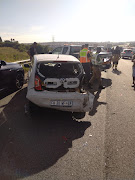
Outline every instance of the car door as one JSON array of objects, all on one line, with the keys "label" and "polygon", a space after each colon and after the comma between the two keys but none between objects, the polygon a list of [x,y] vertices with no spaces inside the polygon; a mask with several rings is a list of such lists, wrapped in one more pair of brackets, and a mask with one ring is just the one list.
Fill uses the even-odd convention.
[{"label": "car door", "polygon": [[7,65],[5,61],[0,61],[0,89],[5,89],[3,88],[8,87],[11,81],[11,69],[9,65],[8,67],[8,63]]},{"label": "car door", "polygon": [[68,46],[64,46],[62,52],[62,54],[69,54],[68,49],[70,48]]}]

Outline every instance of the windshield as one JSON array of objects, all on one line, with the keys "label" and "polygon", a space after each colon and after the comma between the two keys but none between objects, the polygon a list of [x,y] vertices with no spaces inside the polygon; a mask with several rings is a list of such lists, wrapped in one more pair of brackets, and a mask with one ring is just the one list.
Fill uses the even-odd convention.
[{"label": "windshield", "polygon": [[81,46],[71,46],[71,53],[76,53],[80,52],[81,48]]},{"label": "windshield", "polygon": [[133,51],[131,50],[126,50],[123,52],[127,53],[131,53]]},{"label": "windshield", "polygon": [[57,63],[53,62],[41,62],[43,63],[38,63],[37,66],[37,72],[38,74],[47,78],[60,78],[65,77],[63,78],[67,77],[65,78],[72,77],[77,77],[82,71],[81,64],[79,63],[75,63],[71,62],[73,63],[61,62]]}]

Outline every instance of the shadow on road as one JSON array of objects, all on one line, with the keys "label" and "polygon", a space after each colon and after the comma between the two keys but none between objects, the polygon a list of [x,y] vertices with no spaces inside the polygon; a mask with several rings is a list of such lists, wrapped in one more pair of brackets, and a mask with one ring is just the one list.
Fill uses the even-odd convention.
[{"label": "shadow on road", "polygon": [[24,112],[26,101],[25,95],[26,93],[26,88],[17,93],[0,115],[0,118],[2,118],[6,121],[0,128],[0,140],[1,144],[0,153],[1,154],[0,161],[0,179],[14,179],[26,177],[40,172],[52,166],[63,156],[69,151],[69,148],[72,148],[72,141],[79,138],[83,136],[86,129],[91,126],[91,122],[76,121],[69,112],[52,111],[48,111],[44,109],[38,109],[40,110],[32,115],[28,114],[26,115]]},{"label": "shadow on road", "polygon": [[[95,94],[95,97],[92,111],[89,112],[90,117],[91,116],[94,116],[96,114],[97,110],[97,108],[98,106],[103,104],[104,105],[108,104],[105,102],[99,102],[98,100],[100,96],[100,94],[102,90],[100,89],[98,89],[98,85],[96,84],[95,83],[94,89],[92,93]],[[112,85],[112,81],[113,80],[109,79],[102,78],[102,85],[106,87],[104,88],[106,88]]]},{"label": "shadow on road", "polygon": [[12,88],[13,89],[5,89],[2,91],[0,91],[0,100],[1,100],[7,96],[15,92],[16,90]]}]

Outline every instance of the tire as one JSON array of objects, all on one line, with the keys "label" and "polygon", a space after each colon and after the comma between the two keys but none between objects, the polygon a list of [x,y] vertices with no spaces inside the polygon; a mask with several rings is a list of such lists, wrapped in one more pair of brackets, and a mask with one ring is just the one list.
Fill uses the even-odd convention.
[{"label": "tire", "polygon": [[24,79],[24,74],[22,73],[17,73],[15,79],[15,89],[19,90],[20,89],[23,87]]},{"label": "tire", "polygon": [[86,113],[84,112],[73,112],[72,114],[74,118],[79,119],[83,119],[84,118]]}]

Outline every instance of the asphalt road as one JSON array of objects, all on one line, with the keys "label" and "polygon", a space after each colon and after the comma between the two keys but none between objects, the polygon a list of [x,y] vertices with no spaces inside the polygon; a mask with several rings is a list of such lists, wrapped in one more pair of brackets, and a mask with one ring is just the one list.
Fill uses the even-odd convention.
[{"label": "asphalt road", "polygon": [[37,109],[37,112],[30,113],[28,107],[28,103],[25,97],[26,95],[26,84],[22,90],[15,92],[5,92],[1,94],[0,101],[0,180],[20,179],[29,180],[135,180],[135,119],[134,115],[135,105],[135,90],[131,87],[132,79],[132,62],[129,60],[120,60],[117,72],[110,69],[102,73],[103,80],[103,84],[107,87],[101,91],[94,91],[95,96],[94,107],[92,111],[88,113],[81,119],[76,119],[71,113],[52,110]]}]

